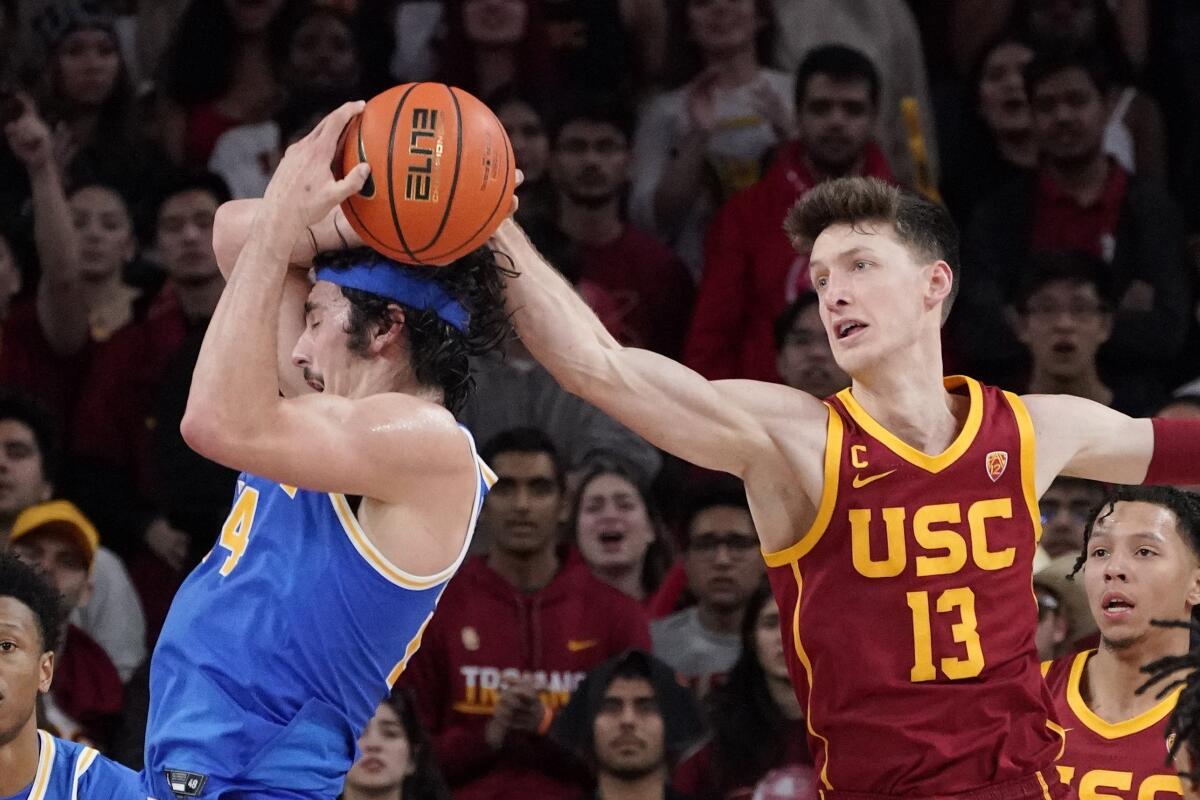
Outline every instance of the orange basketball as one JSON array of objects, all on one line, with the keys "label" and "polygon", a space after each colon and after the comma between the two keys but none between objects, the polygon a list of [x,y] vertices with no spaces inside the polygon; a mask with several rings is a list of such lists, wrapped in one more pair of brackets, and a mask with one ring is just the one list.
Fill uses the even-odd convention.
[{"label": "orange basketball", "polygon": [[393,87],[368,101],[362,114],[351,121],[343,134],[340,161],[334,168],[343,175],[364,160],[371,165],[371,175],[362,191],[342,203],[347,220],[367,245],[391,259],[411,264],[446,265],[483,245],[511,210],[515,184],[515,158],[503,125],[486,105],[463,90],[438,83],[410,83]]}]

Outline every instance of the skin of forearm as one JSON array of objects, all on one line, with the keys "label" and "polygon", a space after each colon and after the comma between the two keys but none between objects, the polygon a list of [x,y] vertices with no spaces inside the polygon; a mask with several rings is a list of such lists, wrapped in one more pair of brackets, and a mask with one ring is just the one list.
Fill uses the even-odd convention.
[{"label": "skin of forearm", "polygon": [[677,153],[664,171],[655,191],[654,199],[655,217],[660,226],[670,229],[682,223],[701,188],[706,156],[707,134],[702,131],[692,131],[680,143]]},{"label": "skin of forearm", "polygon": [[[260,198],[228,201],[219,208],[214,225],[214,249],[222,272],[228,275],[242,250],[253,232],[256,217],[263,202]],[[342,213],[336,208],[325,219],[311,227],[312,236],[305,235],[295,242],[288,258],[290,265],[305,266],[310,265],[316,252],[325,252],[343,249],[348,243],[351,247],[359,244],[358,238],[344,218],[334,221],[335,217]]]},{"label": "skin of forearm", "polygon": [[42,270],[37,297],[39,321],[49,343],[56,352],[64,356],[76,353],[87,343],[89,336],[88,310],[81,272],[79,244],[70,209],[57,168],[52,163],[30,175],[34,213],[34,231],[35,245]]}]

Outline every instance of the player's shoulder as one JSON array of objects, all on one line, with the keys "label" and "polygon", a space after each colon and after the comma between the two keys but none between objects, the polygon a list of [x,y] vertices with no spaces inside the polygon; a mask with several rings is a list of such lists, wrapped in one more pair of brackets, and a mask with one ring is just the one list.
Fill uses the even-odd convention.
[{"label": "player's shoulder", "polygon": [[130,768],[116,762],[103,755],[96,754],[88,769],[80,778],[78,799],[85,800],[92,798],[110,800],[145,800],[147,796],[142,788],[140,776]]}]

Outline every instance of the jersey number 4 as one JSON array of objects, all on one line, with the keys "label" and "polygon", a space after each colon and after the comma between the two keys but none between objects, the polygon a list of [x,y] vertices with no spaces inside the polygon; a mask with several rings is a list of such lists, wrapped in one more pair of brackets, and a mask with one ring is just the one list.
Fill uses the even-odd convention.
[{"label": "jersey number 4", "polygon": [[[946,589],[936,599],[936,611],[939,616],[958,610],[959,620],[950,626],[954,641],[965,646],[965,657],[941,657],[939,665],[942,673],[947,679],[956,680],[976,677],[981,673],[985,665],[981,642],[977,629],[974,592],[968,587]],[[915,591],[906,594],[908,605],[912,611],[914,644],[914,663],[909,677],[913,683],[935,680],[939,674],[933,657],[930,604],[929,592]]]},{"label": "jersey number 4", "polygon": [[259,491],[246,485],[239,495],[221,531],[219,545],[230,551],[219,571],[222,576],[228,576],[239,562],[247,547],[259,499]]}]

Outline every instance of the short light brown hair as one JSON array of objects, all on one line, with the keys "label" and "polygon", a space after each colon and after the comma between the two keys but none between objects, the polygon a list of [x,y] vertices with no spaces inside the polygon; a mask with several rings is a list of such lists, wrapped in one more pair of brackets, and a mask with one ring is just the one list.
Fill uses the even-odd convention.
[{"label": "short light brown hair", "polygon": [[958,231],[947,211],[942,207],[874,177],[847,177],[820,183],[800,198],[786,216],[783,227],[794,247],[801,252],[808,252],[821,232],[834,225],[845,224],[855,227],[866,222],[890,224],[896,232],[896,239],[917,258],[925,262],[943,260],[950,266],[953,276],[950,292],[942,304],[942,322],[948,317],[960,285],[959,242]]}]

